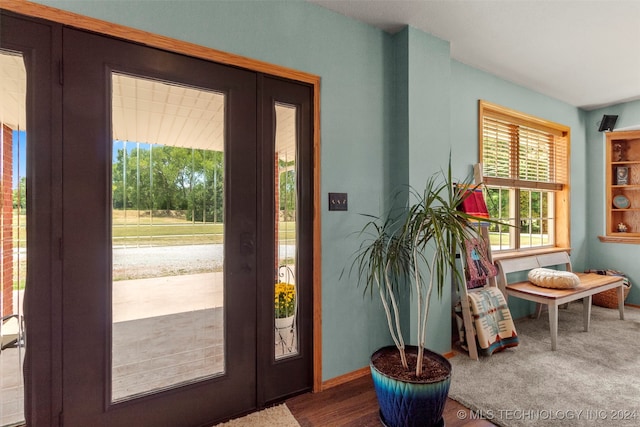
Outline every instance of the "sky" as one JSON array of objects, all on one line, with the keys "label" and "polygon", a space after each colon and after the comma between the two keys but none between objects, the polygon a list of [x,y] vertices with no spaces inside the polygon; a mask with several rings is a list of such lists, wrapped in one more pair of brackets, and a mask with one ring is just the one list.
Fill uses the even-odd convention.
[{"label": "sky", "polygon": [[13,138],[13,181],[12,186],[15,190],[17,188],[20,177],[26,176],[26,149],[27,139],[25,131],[14,131],[12,136]]}]

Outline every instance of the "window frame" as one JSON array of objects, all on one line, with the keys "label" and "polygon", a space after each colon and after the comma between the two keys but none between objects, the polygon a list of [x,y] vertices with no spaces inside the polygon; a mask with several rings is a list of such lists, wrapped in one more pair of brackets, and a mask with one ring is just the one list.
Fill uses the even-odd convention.
[{"label": "window frame", "polygon": [[[519,200],[520,190],[541,191],[550,191],[554,193],[553,212],[548,216],[554,218],[553,235],[553,243],[546,246],[520,247],[519,233],[515,233],[516,237],[512,243],[514,247],[497,250],[500,256],[507,256],[511,253],[519,253],[523,251],[552,252],[561,249],[567,251],[570,247],[570,127],[482,100],[479,100],[478,121],[479,164],[484,164],[484,142],[485,118],[497,119],[518,126],[523,126],[554,135],[563,139],[566,144],[565,151],[560,156],[554,155],[554,164],[560,171],[562,182],[525,181],[512,176],[508,178],[488,176],[482,171],[482,183],[489,187],[510,189],[515,196],[513,200]],[[512,209],[516,205],[510,205],[510,209],[515,211],[515,223],[519,223],[520,214],[519,209]]]}]

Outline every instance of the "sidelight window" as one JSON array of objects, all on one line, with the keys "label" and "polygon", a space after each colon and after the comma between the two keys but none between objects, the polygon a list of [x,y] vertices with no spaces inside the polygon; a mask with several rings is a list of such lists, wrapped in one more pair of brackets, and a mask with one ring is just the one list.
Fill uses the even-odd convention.
[{"label": "sidelight window", "polygon": [[24,421],[24,385],[22,373],[26,346],[23,302],[26,285],[27,263],[27,155],[26,108],[26,69],[21,55],[6,51],[0,51],[0,183],[0,234],[2,243],[0,274],[0,426],[16,425]]},{"label": "sidelight window", "polygon": [[274,305],[275,319],[275,358],[281,358],[297,354],[298,344],[297,323],[299,294],[296,279],[297,243],[297,163],[296,159],[297,131],[296,119],[297,111],[295,106],[278,103],[274,106],[276,115],[275,153],[275,204],[277,212],[275,216],[276,256],[277,261]]}]

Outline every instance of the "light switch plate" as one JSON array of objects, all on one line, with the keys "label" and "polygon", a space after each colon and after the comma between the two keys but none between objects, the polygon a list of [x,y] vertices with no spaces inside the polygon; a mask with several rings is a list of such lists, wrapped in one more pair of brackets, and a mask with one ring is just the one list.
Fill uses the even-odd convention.
[{"label": "light switch plate", "polygon": [[328,193],[329,211],[348,211],[348,202],[347,193]]}]

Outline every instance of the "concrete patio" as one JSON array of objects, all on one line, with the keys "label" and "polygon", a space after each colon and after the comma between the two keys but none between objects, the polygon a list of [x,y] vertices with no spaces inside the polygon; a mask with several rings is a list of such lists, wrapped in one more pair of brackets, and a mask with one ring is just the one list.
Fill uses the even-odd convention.
[{"label": "concrete patio", "polygon": [[[114,282],[113,295],[113,334],[112,399],[116,401],[185,383],[224,372],[223,277],[221,272],[120,281]],[[23,420],[23,390],[20,359],[24,357],[25,348],[12,348],[0,352],[0,426],[12,425]],[[277,336],[279,342],[282,336],[288,344],[274,343],[276,358],[296,352],[295,331],[281,331]]]},{"label": "concrete patio", "polygon": [[[13,425],[23,420],[23,408],[24,400],[23,396],[22,365],[24,358],[24,348],[8,348],[0,352],[0,426]],[[24,291],[13,291],[13,313],[23,313],[22,306]]]}]

